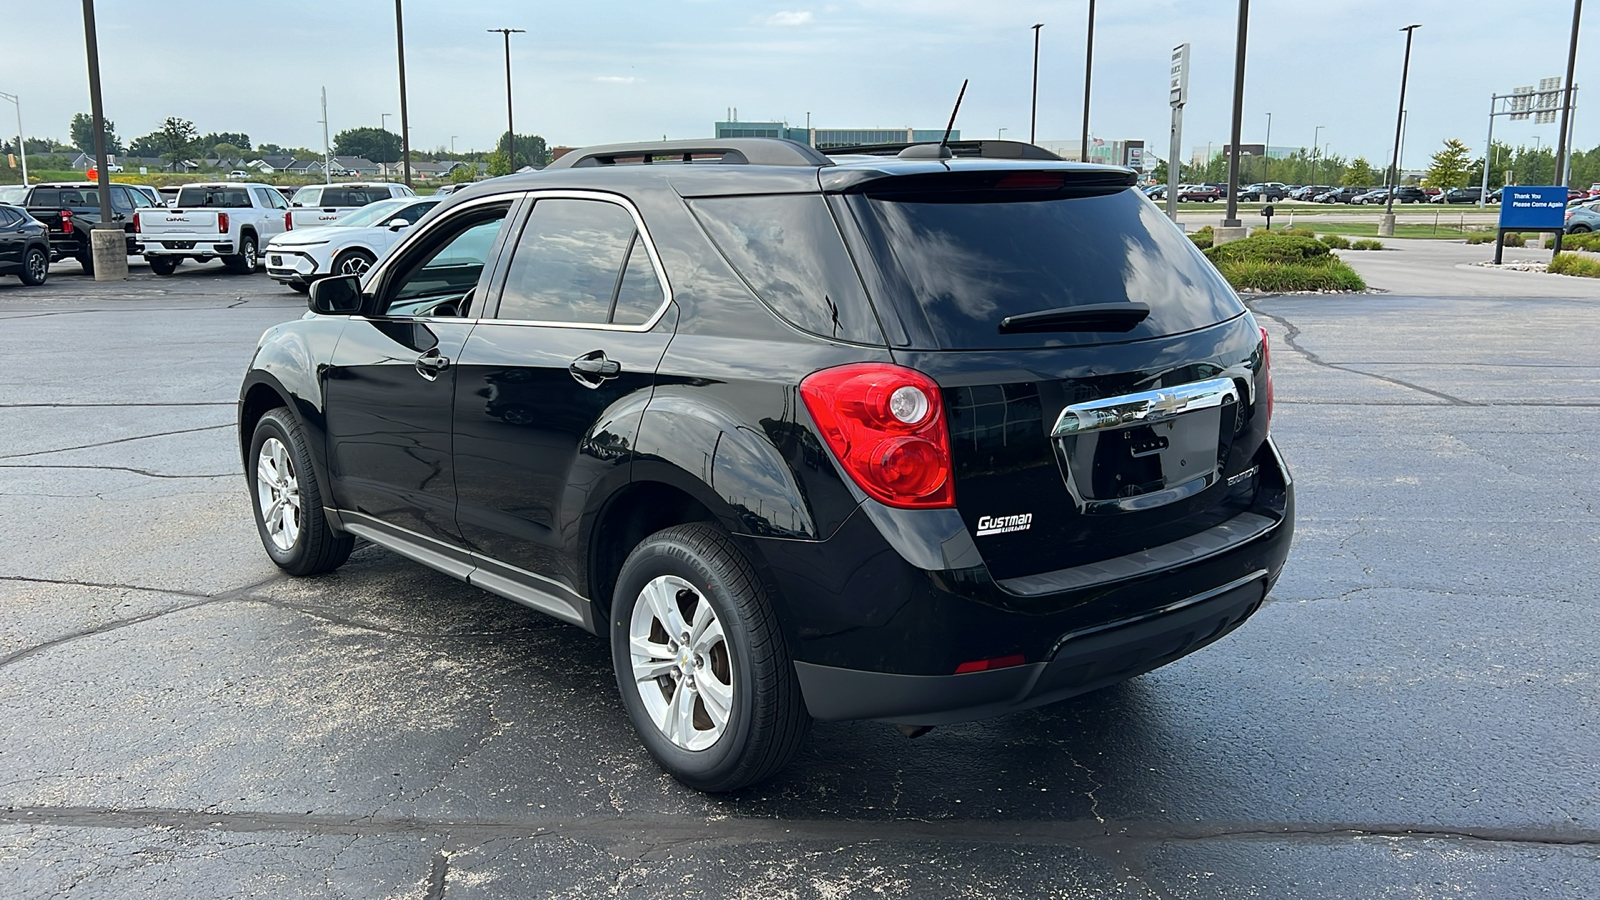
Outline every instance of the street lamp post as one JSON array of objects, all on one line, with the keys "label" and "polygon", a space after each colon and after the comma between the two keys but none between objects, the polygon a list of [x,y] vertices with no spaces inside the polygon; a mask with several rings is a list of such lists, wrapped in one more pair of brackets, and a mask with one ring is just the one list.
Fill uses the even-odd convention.
[{"label": "street lamp post", "polygon": [[459,136],[453,135],[450,137],[451,145],[451,153],[453,157],[456,153],[455,146],[455,142]]},{"label": "street lamp post", "polygon": [[1312,157],[1311,184],[1316,185],[1316,178],[1318,159],[1318,153],[1320,130],[1327,126],[1317,125],[1314,130],[1314,138],[1311,149]]},{"label": "street lamp post", "polygon": [[[1574,10],[1566,75],[1560,121],[1558,144],[1556,151],[1554,174],[1556,184],[1565,187],[1569,181],[1568,174],[1565,170],[1568,160],[1569,121],[1573,104],[1575,62],[1579,36],[1582,0],[1574,0]],[[1560,237],[1558,233],[1555,245],[1556,251],[1560,250]]]},{"label": "street lamp post", "polygon": [[486,30],[492,33],[500,33],[504,36],[507,92],[508,136],[508,163],[512,172],[516,172],[514,143],[515,139],[512,98],[511,60],[509,46],[509,38],[511,33],[525,33],[525,29],[498,28]]},{"label": "street lamp post", "polygon": [[1089,162],[1089,127],[1094,30],[1095,0],[1089,0],[1088,11],[1085,65],[1085,82],[1080,161]]},{"label": "street lamp post", "polygon": [[93,146],[97,173],[100,220],[90,231],[90,258],[95,281],[124,280],[128,273],[124,226],[114,219],[110,200],[109,179],[96,28],[93,0],[82,0],[91,104],[92,126],[94,131]]},{"label": "street lamp post", "polygon": [[25,141],[20,115],[20,100],[18,95],[0,92],[0,98],[13,103],[16,107],[18,142],[18,154],[21,160],[22,182],[25,187],[28,183],[28,178]]},{"label": "street lamp post", "polygon": [[1003,139],[1003,133],[1008,127],[999,127],[997,130],[997,139]]},{"label": "street lamp post", "polygon": [[1227,213],[1221,227],[1225,229],[1242,229],[1242,221],[1237,218],[1237,210],[1241,157],[1242,114],[1246,57],[1248,14],[1248,0],[1239,0],[1236,46],[1236,59],[1228,184]]},{"label": "street lamp post", "polygon": [[1379,236],[1393,236],[1395,220],[1393,212],[1394,186],[1398,181],[1400,144],[1402,135],[1405,106],[1405,97],[1409,68],[1409,60],[1415,30],[1421,24],[1411,24],[1399,30],[1406,32],[1406,46],[1402,74],[1393,156],[1390,171],[1390,189],[1387,193],[1385,211],[1379,222],[1378,231]]},{"label": "street lamp post", "polygon": [[1040,42],[1040,32],[1044,23],[1038,23],[1032,26],[1035,40],[1033,65],[1032,96],[1030,119],[1030,143],[1036,143],[1036,123],[1038,84],[1038,69]]},{"label": "street lamp post", "polygon": [[[386,127],[386,119],[389,113],[380,113],[380,131],[387,135],[388,133]],[[388,169],[384,167],[383,171],[385,183],[389,180]],[[380,165],[386,166],[389,164],[385,163]]]},{"label": "street lamp post", "polygon": [[1267,121],[1266,136],[1263,153],[1263,168],[1262,177],[1264,182],[1270,179],[1270,140],[1271,126],[1273,114],[1270,112],[1266,113]]},{"label": "street lamp post", "polygon": [[409,161],[409,131],[406,84],[403,30],[402,0],[395,0],[397,52],[399,71],[403,177],[405,185],[411,186],[412,176]]}]

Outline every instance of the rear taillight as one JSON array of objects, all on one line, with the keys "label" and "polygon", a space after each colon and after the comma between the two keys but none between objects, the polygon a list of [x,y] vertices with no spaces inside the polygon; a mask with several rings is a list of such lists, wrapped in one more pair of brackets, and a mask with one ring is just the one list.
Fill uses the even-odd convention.
[{"label": "rear taillight", "polygon": [[1271,370],[1270,351],[1270,342],[1267,330],[1263,327],[1259,327],[1262,341],[1262,370],[1265,376],[1266,386],[1266,394],[1265,398],[1266,408],[1266,427],[1270,430],[1270,425],[1274,400],[1274,388]]},{"label": "rear taillight", "polygon": [[292,214],[289,212],[285,212],[284,223],[285,230],[292,230]]},{"label": "rear taillight", "polygon": [[217,213],[217,219],[218,229],[219,233],[226,233],[229,229],[229,218],[227,213]]},{"label": "rear taillight", "polygon": [[71,210],[60,210],[60,217],[62,233],[67,234],[73,233],[73,215]]},{"label": "rear taillight", "polygon": [[140,213],[136,211],[133,216],[132,225],[133,223],[133,229],[135,233],[141,233]]},{"label": "rear taillight", "polygon": [[852,480],[871,497],[890,506],[902,508],[954,507],[952,454],[938,386],[929,376],[915,370],[888,364],[866,362],[817,371],[801,381],[801,396],[826,443]]}]

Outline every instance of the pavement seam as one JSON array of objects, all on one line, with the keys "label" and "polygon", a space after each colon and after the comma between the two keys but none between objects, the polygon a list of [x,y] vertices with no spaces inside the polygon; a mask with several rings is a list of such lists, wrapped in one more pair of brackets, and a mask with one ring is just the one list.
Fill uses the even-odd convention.
[{"label": "pavement seam", "polygon": [[46,455],[71,451],[97,448],[135,441],[236,427],[236,423],[229,423],[141,435],[75,446],[15,454],[0,455],[0,460],[9,459],[17,459],[41,455]]},{"label": "pavement seam", "polygon": [[1310,364],[1371,378],[1439,398],[1452,405],[1461,406],[1478,406],[1482,405],[1396,378],[1372,373],[1325,361],[1317,354],[1305,348],[1298,343],[1300,329],[1285,317],[1267,312],[1250,305],[1250,309],[1255,315],[1266,318],[1282,326],[1285,330],[1284,340],[1291,350],[1301,354]]},{"label": "pavement seam", "polygon": [[120,471],[158,479],[208,479],[236,477],[242,473],[237,472],[216,474],[171,474],[159,473],[137,467],[49,464],[0,464],[0,469],[57,469],[111,471]]}]

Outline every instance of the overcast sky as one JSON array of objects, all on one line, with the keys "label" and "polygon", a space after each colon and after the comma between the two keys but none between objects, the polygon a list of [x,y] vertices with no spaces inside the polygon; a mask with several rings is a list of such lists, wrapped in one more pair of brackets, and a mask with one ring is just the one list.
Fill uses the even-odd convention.
[{"label": "overcast sky", "polygon": [[[972,79],[958,124],[966,137],[1028,137],[1033,22],[1043,22],[1038,135],[1042,141],[1077,138],[1081,120],[1086,0],[1047,3],[970,0],[778,0],[613,0],[607,3],[406,0],[406,32],[412,138],[415,147],[487,148],[505,128],[504,59],[498,26],[527,29],[511,39],[518,133],[537,132],[556,145],[706,136],[732,106],[743,120],[784,120],[826,127],[942,127],[963,77]],[[1406,23],[1418,22],[1408,97],[1406,165],[1419,168],[1446,137],[1459,137],[1481,153],[1490,96],[1564,72],[1572,0],[1524,0],[1511,4],[1471,0],[1256,0],[1251,9],[1243,140],[1262,141],[1271,111],[1273,145],[1309,146],[1317,125],[1333,153],[1387,160],[1393,134]],[[153,130],[168,115],[192,119],[201,131],[244,131],[255,141],[321,148],[319,89],[327,86],[332,131],[380,124],[380,113],[399,113],[393,5],[383,0],[279,0],[254,4],[100,0],[97,14],[106,109],[125,141]],[[1234,0],[1099,0],[1091,126],[1096,138],[1142,138],[1162,158],[1168,144],[1167,67],[1171,48],[1184,40],[1194,45],[1183,148],[1228,141],[1237,6]],[[65,139],[71,114],[89,110],[80,3],[0,0],[0,90],[21,95],[25,131]],[[1590,20],[1581,41],[1576,82],[1600,86],[1600,33]],[[1557,127],[1498,120],[1496,132],[1513,143],[1555,142]],[[1600,144],[1600,108],[1575,117],[1578,146]],[[0,131],[14,127],[10,104],[2,104]]]}]

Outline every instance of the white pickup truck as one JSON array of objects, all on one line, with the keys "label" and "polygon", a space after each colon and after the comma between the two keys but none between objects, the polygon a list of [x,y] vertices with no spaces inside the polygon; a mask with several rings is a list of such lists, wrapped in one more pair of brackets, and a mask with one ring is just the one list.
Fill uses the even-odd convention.
[{"label": "white pickup truck", "polygon": [[229,271],[251,274],[258,269],[261,246],[290,228],[289,204],[274,186],[256,183],[215,183],[183,185],[173,208],[140,210],[133,220],[139,249],[154,274],[161,276],[171,275],[184,258],[204,262],[220,258]]},{"label": "white pickup truck", "polygon": [[406,185],[397,183],[359,183],[352,182],[305,186],[299,189],[292,198],[290,216],[291,228],[296,229],[330,225],[352,211],[381,200],[415,197],[414,191]]}]

